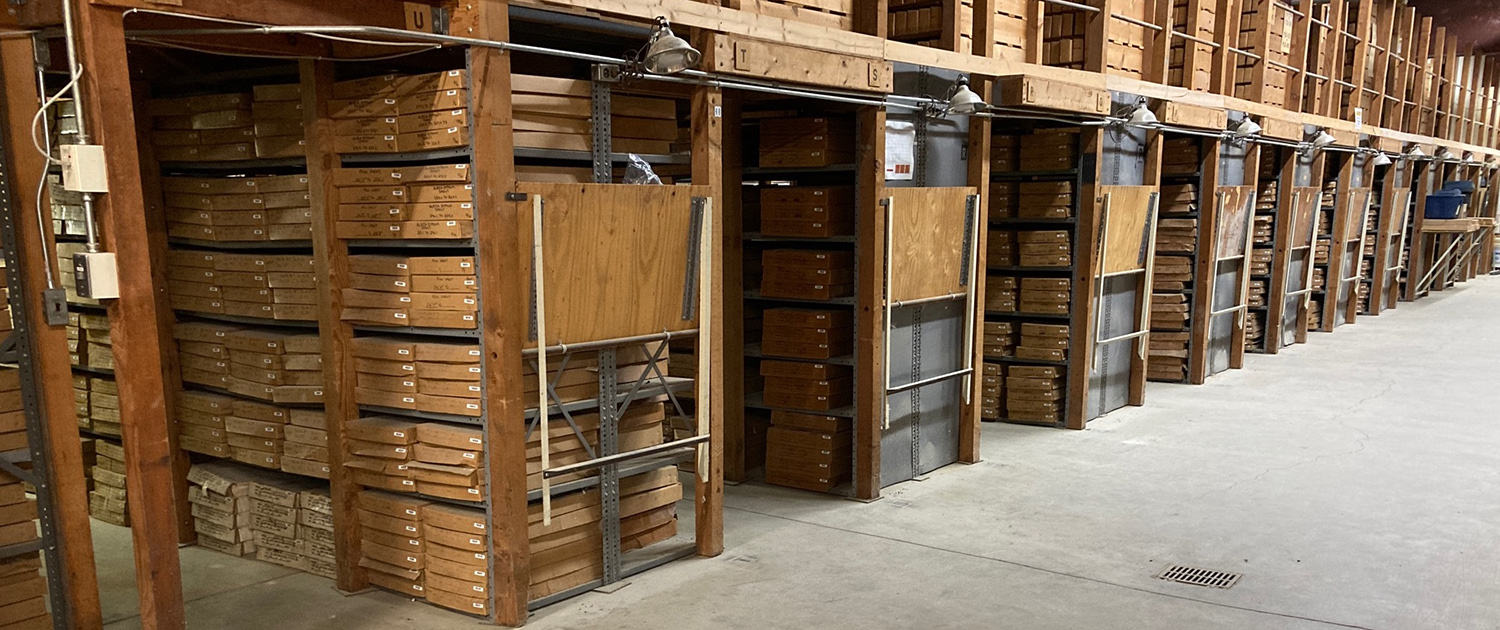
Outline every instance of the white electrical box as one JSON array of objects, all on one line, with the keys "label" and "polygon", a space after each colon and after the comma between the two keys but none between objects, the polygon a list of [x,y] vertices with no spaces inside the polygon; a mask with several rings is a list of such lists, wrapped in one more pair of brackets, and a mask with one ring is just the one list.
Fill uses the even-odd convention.
[{"label": "white electrical box", "polygon": [[102,193],[108,192],[107,174],[104,149],[102,145],[61,145],[60,151],[63,185],[66,190],[75,192]]},{"label": "white electrical box", "polygon": [[76,291],[79,296],[98,300],[119,298],[118,272],[115,254],[106,252],[78,252],[73,255]]}]

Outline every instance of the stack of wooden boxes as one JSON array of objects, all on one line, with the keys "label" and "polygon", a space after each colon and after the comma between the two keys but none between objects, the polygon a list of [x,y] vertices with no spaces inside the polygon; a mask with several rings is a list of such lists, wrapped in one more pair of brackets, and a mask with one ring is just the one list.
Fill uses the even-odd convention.
[{"label": "stack of wooden boxes", "polygon": [[114,362],[108,316],[101,314],[82,312],[70,312],[66,331],[71,364],[103,370],[113,370]]},{"label": "stack of wooden boxes", "polygon": [[[889,39],[933,47],[941,47],[945,21],[945,13],[952,11],[958,14],[956,24],[963,25],[972,24],[973,12],[972,4],[965,2],[957,2],[949,4],[934,3],[929,0],[890,0],[888,5],[889,17]],[[959,48],[966,51],[971,48]]]},{"label": "stack of wooden boxes", "polygon": [[1065,219],[1073,216],[1074,198],[1073,181],[1039,181],[1018,183],[1017,190],[1019,197],[1015,216],[1024,219]]},{"label": "stack of wooden boxes", "polygon": [[1113,4],[1112,13],[1117,19],[1110,19],[1107,27],[1108,43],[1104,52],[1105,66],[1109,74],[1136,79],[1146,79],[1144,71],[1148,64],[1147,49],[1150,42],[1154,39],[1157,29],[1141,25],[1156,20],[1155,2],[1136,0]]},{"label": "stack of wooden boxes", "polygon": [[[1197,183],[1175,183],[1161,186],[1161,217],[1158,222],[1152,282],[1151,325],[1152,332],[1148,353],[1147,371],[1149,379],[1172,382],[1181,382],[1187,379],[1193,280],[1195,259],[1198,254],[1200,195]],[[1188,154],[1175,162],[1174,171],[1181,175],[1197,168],[1199,143],[1195,141],[1183,142],[1172,139],[1173,150]]]},{"label": "stack of wooden boxes", "polygon": [[854,231],[854,195],[852,187],[844,186],[820,187],[786,186],[764,187],[760,193],[760,232],[766,236],[797,237],[815,238],[852,235]]},{"label": "stack of wooden boxes", "polygon": [[759,166],[769,168],[782,168],[823,167],[851,163],[854,158],[854,126],[852,117],[810,117],[806,118],[771,118],[760,121]]},{"label": "stack of wooden boxes", "polygon": [[255,159],[255,134],[250,93],[237,93],[208,94],[189,97],[152,99],[146,102],[146,113],[153,117],[151,139],[157,159],[170,162],[224,161]]},{"label": "stack of wooden boxes", "polygon": [[225,419],[233,415],[233,404],[236,399],[229,396],[198,391],[181,390],[176,393],[174,409],[177,416],[178,438],[179,447],[184,450],[226,459],[232,455]]},{"label": "stack of wooden boxes", "polygon": [[90,515],[94,518],[114,525],[129,526],[130,522],[127,503],[125,457],[122,445],[106,440],[95,440],[96,462],[92,469],[92,476],[94,487],[89,496]]},{"label": "stack of wooden boxes", "polygon": [[[1018,310],[1024,314],[1066,315],[1070,312],[1071,296],[1071,279],[1052,277],[1028,277],[1020,279],[1020,286]],[[1048,245],[1059,244],[1066,247],[1066,243],[1049,242]],[[1052,234],[1068,234],[1065,232],[1056,232]],[[1040,266],[1062,266],[1060,265],[1036,265]],[[1027,246],[1023,244],[1023,252]]]},{"label": "stack of wooden boxes", "polygon": [[477,326],[477,280],[472,256],[433,256],[355,255],[349,257],[351,273],[350,287],[343,289],[344,308],[341,317],[347,321],[373,325],[471,329]]},{"label": "stack of wooden boxes", "polygon": [[18,369],[0,368],[0,452],[22,449],[27,446],[26,421],[22,398],[20,373]]},{"label": "stack of wooden boxes", "polygon": [[[1018,296],[1018,284],[1015,276],[991,274],[987,276],[985,288],[985,311],[1001,313],[1015,312],[1017,308]],[[992,231],[990,235],[993,244],[996,232]]]},{"label": "stack of wooden boxes", "polygon": [[225,461],[194,465],[189,472],[189,496],[200,546],[237,556],[254,553],[259,560],[330,578],[335,575],[332,506],[326,485],[312,480],[244,468]]},{"label": "stack of wooden boxes", "polygon": [[1030,9],[1034,5],[1028,0],[992,0],[989,4],[993,11],[994,36],[992,44],[1005,52],[995,56],[1007,57],[1023,55],[1028,42],[1034,42],[1036,36],[1029,21]]},{"label": "stack of wooden boxes", "polygon": [[854,254],[849,251],[790,249],[773,249],[764,251],[762,260],[763,274],[760,293],[767,297],[816,300],[826,300],[854,295]]},{"label": "stack of wooden boxes", "polygon": [[1004,415],[1005,390],[1004,385],[1004,365],[986,362],[982,364],[982,376],[980,406],[982,419],[988,421],[994,421],[1002,419]]},{"label": "stack of wooden boxes", "polygon": [[1068,358],[1069,325],[1030,323],[1023,323],[1020,327],[1020,343],[1015,349],[1016,358],[1028,361],[1051,363],[1066,363]]},{"label": "stack of wooden boxes", "polygon": [[179,341],[179,359],[184,382],[226,390],[235,394],[279,404],[316,404],[322,401],[324,380],[321,361],[321,342],[317,335],[270,328],[247,327],[210,323],[183,323],[173,332]]},{"label": "stack of wooden boxes", "polygon": [[169,253],[168,291],[173,309],[182,311],[285,321],[317,321],[318,282],[312,254],[246,254],[197,249],[171,249]]},{"label": "stack of wooden boxes", "polygon": [[50,205],[54,235],[77,236],[86,236],[87,232],[86,214],[82,204],[82,193],[68,190],[63,186],[60,174],[49,174],[47,178],[48,198]]},{"label": "stack of wooden boxes", "polygon": [[339,153],[354,154],[411,152],[466,146],[469,142],[468,109],[470,100],[466,72],[461,69],[417,75],[384,75],[335,83],[331,88],[333,99],[328,104],[329,116],[335,120],[334,149]]},{"label": "stack of wooden boxes", "polygon": [[[1290,7],[1277,0],[1264,2],[1248,2],[1243,5],[1237,47],[1256,56],[1237,55],[1234,77],[1234,97],[1251,98],[1255,89],[1260,91],[1260,102],[1280,108],[1287,107],[1287,95],[1291,73],[1285,68],[1292,62],[1294,13]],[[1258,83],[1254,70],[1263,65],[1265,72],[1264,81]],[[1269,9],[1269,15],[1262,14],[1261,8]],[[1265,47],[1259,44],[1265,40]]]},{"label": "stack of wooden boxes", "polygon": [[[516,74],[511,77],[515,147],[556,150],[588,151],[592,148],[591,86],[589,81],[552,77]],[[621,94],[616,91],[610,98],[611,150],[618,153],[663,154],[672,153],[672,143],[678,139],[676,103],[670,99]]]},{"label": "stack of wooden boxes", "polygon": [[772,411],[770,428],[767,436],[766,481],[774,484],[823,492],[827,492],[848,481],[852,474],[852,448],[853,422],[851,418],[778,409]]},{"label": "stack of wooden boxes", "polygon": [[[1020,267],[1068,267],[1072,265],[1072,241],[1070,232],[1063,230],[1021,230],[1016,232],[1016,238],[1018,255],[1017,260]],[[1027,289],[1023,281],[1020,310],[1024,312],[1057,313],[1066,311],[1065,305],[1061,311],[1055,310],[1055,300],[1043,299],[1039,296],[1033,302],[1044,310],[1033,310],[1028,308]]]},{"label": "stack of wooden boxes", "polygon": [[1018,338],[1017,326],[1013,322],[1005,321],[984,323],[983,354],[986,358],[995,359],[1010,357],[1015,355]]},{"label": "stack of wooden boxes", "polygon": [[[1036,172],[1062,171],[1077,168],[1079,159],[1079,141],[1080,131],[1076,128],[1040,129],[1019,138],[1019,156],[1017,162],[1020,171]],[[1024,185],[1020,192],[1024,195],[1029,193]],[[1046,194],[1048,190],[1036,190],[1037,193]]]},{"label": "stack of wooden boxes", "polygon": [[[47,584],[40,572],[42,562],[37,551],[0,558],[0,627],[9,630],[47,630],[54,627],[45,603]],[[37,539],[37,511],[35,502],[27,497],[24,485],[20,480],[0,471],[0,548],[26,543]]]},{"label": "stack of wooden boxes", "polygon": [[306,146],[301,84],[257,85],[253,87],[251,107],[253,121],[255,153],[257,158],[281,158],[302,157],[306,156]]},{"label": "stack of wooden boxes", "polygon": [[114,379],[100,376],[74,375],[73,380],[76,412],[79,427],[93,434],[116,437],[121,436],[120,415],[117,384]]},{"label": "stack of wooden boxes", "polygon": [[1042,366],[1010,365],[1005,368],[1005,417],[1008,421],[1033,424],[1054,425],[1062,420],[1063,395],[1066,385],[1063,378],[1064,372],[1062,367]]},{"label": "stack of wooden boxes", "polygon": [[356,383],[355,399],[362,405],[473,417],[481,416],[481,359],[478,344],[429,341],[416,342],[405,339],[372,336],[355,338],[351,344],[351,352],[355,359]]},{"label": "stack of wooden boxes", "polygon": [[335,169],[332,180],[338,190],[336,235],[343,239],[466,239],[473,235],[474,193],[467,164],[445,164],[441,165]]},{"label": "stack of wooden boxes", "polygon": [[161,181],[166,207],[168,234],[174,237],[216,242],[246,242],[308,240],[313,237],[308,175],[278,175],[227,178],[223,177],[163,177]]}]

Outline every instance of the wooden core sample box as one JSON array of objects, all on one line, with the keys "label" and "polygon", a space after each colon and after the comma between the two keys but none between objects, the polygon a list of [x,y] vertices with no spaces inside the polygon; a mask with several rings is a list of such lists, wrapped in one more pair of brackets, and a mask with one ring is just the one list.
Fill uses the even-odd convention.
[{"label": "wooden core sample box", "polygon": [[235,556],[254,554],[258,560],[330,578],[336,577],[332,506],[326,484],[319,481],[250,468],[229,462],[211,462],[195,465],[189,472],[189,499],[200,546]]},{"label": "wooden core sample box", "polygon": [[336,233],[340,239],[466,239],[473,236],[474,196],[469,164],[459,164],[374,168],[342,168],[333,170],[332,181],[337,188]]},{"label": "wooden core sample box", "polygon": [[361,324],[434,328],[474,329],[477,325],[477,277],[472,256],[406,256],[361,254],[350,256],[350,286],[343,289],[344,307],[340,315],[343,320]]},{"label": "wooden core sample box", "polygon": [[232,161],[259,158],[288,158],[305,156],[306,150],[300,84],[278,84],[253,86],[253,93],[239,92],[150,99],[145,104],[146,114],[151,117],[150,141],[157,159],[166,162]]},{"label": "wooden core sample box", "polygon": [[291,175],[236,177],[162,177],[161,182],[166,210],[168,235],[173,237],[218,242],[239,242],[305,240],[312,238],[312,222],[308,175]]},{"label": "wooden core sample box", "polygon": [[104,522],[121,526],[130,526],[127,501],[125,456],[123,448],[120,444],[105,440],[96,440],[94,444],[95,450],[95,463],[90,474],[95,486],[89,493],[90,516]]},{"label": "wooden core sample box", "polygon": [[1005,388],[1006,398],[1005,418],[1009,421],[1050,425],[1056,424],[1061,418],[1065,385],[1062,368],[1056,367],[1012,365],[1006,368]]},{"label": "wooden core sample box", "polygon": [[[591,82],[585,80],[518,74],[511,77],[515,147],[587,152],[592,149]],[[675,100],[634,95],[612,93],[610,99],[610,150],[617,153],[669,154],[679,137],[677,106]]]},{"label": "wooden core sample box", "polygon": [[820,300],[851,296],[854,292],[854,255],[849,251],[794,249],[772,249],[762,252],[763,275],[761,285],[761,295],[768,297]]},{"label": "wooden core sample box", "polygon": [[328,103],[329,116],[334,119],[334,149],[340,154],[358,154],[412,152],[466,146],[469,142],[469,91],[466,71],[448,70],[439,72],[415,75],[384,75],[338,82],[331,86],[333,99]]},{"label": "wooden core sample box", "polygon": [[[31,552],[0,559],[0,627],[9,630],[46,630],[54,627],[46,606],[47,582],[40,572],[42,564],[38,552]],[[0,471],[0,547],[26,543],[37,539],[37,508],[35,502],[27,497],[25,485],[19,480]]]},{"label": "wooden core sample box", "polygon": [[852,453],[853,419],[847,418],[774,409],[767,438],[766,481],[773,484],[828,493],[852,477]]},{"label": "wooden core sample box", "polygon": [[759,166],[767,168],[796,168],[823,167],[852,163],[854,156],[854,126],[852,117],[802,117],[798,118],[767,118],[760,121]]},{"label": "wooden core sample box", "polygon": [[183,382],[218,388],[239,395],[277,404],[320,404],[325,393],[320,339],[316,333],[291,332],[287,329],[250,327],[209,322],[181,322],[174,329],[174,336],[179,342],[179,357]]},{"label": "wooden core sample box", "polygon": [[316,321],[319,280],[312,254],[249,254],[200,249],[175,248],[168,251],[168,294],[173,310],[273,320]]},{"label": "wooden core sample box", "polygon": [[815,238],[852,235],[854,230],[854,197],[853,188],[848,186],[816,187],[794,186],[787,187],[773,186],[760,189],[760,231],[767,236]]}]

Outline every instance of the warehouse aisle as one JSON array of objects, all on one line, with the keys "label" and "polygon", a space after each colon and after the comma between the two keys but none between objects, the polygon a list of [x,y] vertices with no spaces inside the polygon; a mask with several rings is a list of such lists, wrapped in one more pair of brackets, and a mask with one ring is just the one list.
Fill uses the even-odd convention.
[{"label": "warehouse aisle", "polygon": [[[725,556],[682,562],[655,571],[613,594],[588,594],[534,615],[532,628],[972,628],[1475,628],[1500,626],[1500,584],[1492,578],[1500,555],[1500,439],[1493,394],[1500,367],[1500,281],[1487,278],[1324,335],[1275,356],[1249,356],[1246,369],[1219,375],[1200,387],[1152,384],[1147,407],[1115,412],[1080,433],[1009,425],[984,425],[984,463],[951,467],[887,491],[885,499],[867,505],[757,484],[729,489]],[[216,586],[190,590],[190,628],[428,628],[469,628],[474,621],[378,592],[343,598],[324,580],[303,573],[250,584],[213,581],[207,570],[245,562],[217,555],[185,575]],[[1152,577],[1171,562],[1244,573],[1229,591],[1175,584]],[[137,627],[131,618],[109,627]]]}]

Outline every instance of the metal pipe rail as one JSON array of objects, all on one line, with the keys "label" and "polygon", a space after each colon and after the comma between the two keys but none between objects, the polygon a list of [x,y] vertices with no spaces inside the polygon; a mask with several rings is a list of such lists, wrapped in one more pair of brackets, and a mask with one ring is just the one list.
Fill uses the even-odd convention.
[{"label": "metal pipe rail", "polygon": [[960,377],[972,375],[974,371],[972,367],[965,368],[907,383],[900,385],[892,386],[887,389],[887,395],[901,392]]},{"label": "metal pipe rail", "polygon": [[[654,341],[667,341],[697,336],[699,332],[697,328],[680,331],[665,331],[658,333],[576,343],[572,344],[560,343],[545,347],[548,355],[562,354],[571,351],[583,351],[601,348],[647,343]],[[522,351],[524,357],[536,356],[538,348],[527,348]]]},{"label": "metal pipe rail", "polygon": [[1457,238],[1448,247],[1433,263],[1431,267],[1418,284],[1417,289],[1418,293],[1430,290],[1431,285],[1436,279],[1439,268],[1446,266],[1450,258],[1453,254],[1457,246],[1463,243],[1464,238]]},{"label": "metal pipe rail", "polygon": [[[1103,200],[1100,217],[1100,231],[1096,272],[1098,277],[1096,285],[1095,328],[1092,352],[1093,366],[1097,371],[1101,357],[1100,348],[1119,342],[1146,337],[1150,333],[1149,318],[1151,303],[1150,286],[1154,268],[1157,231],[1156,226],[1159,207],[1159,193],[1151,193],[1146,228],[1149,234],[1146,250],[1146,265],[1141,269],[1107,273],[1107,249],[1112,194],[1106,193]],[[1106,278],[1132,276],[1142,274],[1146,280],[1144,294],[1139,297],[1137,328],[1131,332],[1108,338],[1099,338],[1103,331],[1103,315],[1105,310],[1102,303]],[[1142,360],[1147,358],[1148,344],[1140,343],[1137,350],[1138,357]]]},{"label": "metal pipe rail", "polygon": [[542,470],[543,477],[548,479],[586,470],[595,469],[610,465],[663,454],[678,450],[684,450],[709,440],[709,435],[694,436],[613,455],[605,456],[554,468]]},{"label": "metal pipe rail", "polygon": [[1209,46],[1216,50],[1221,48],[1221,44],[1210,40],[1206,40],[1186,33],[1174,30],[1168,31],[1169,35],[1186,39]]}]

